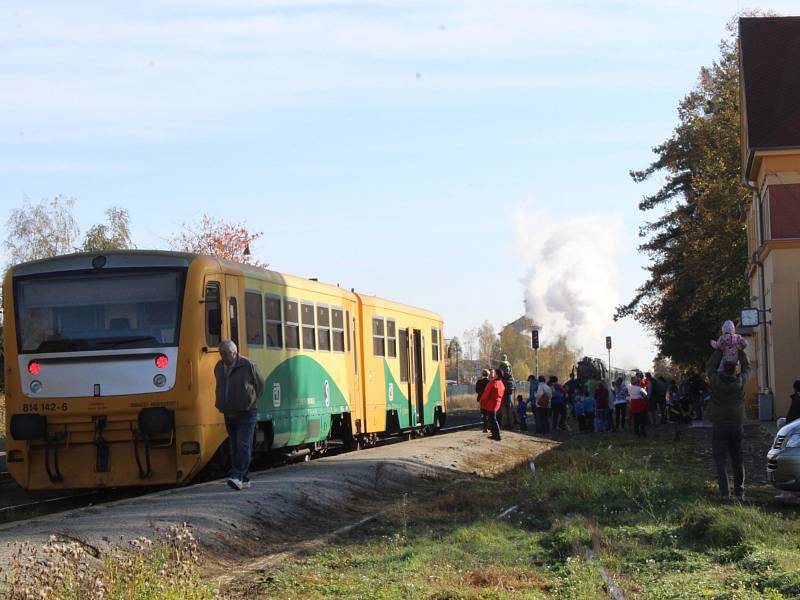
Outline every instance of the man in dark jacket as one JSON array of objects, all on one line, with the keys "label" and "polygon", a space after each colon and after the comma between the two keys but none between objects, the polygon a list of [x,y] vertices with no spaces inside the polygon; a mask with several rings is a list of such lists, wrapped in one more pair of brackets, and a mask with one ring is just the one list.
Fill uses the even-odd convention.
[{"label": "man in dark jacket", "polygon": [[500,412],[502,429],[512,429],[517,425],[518,417],[513,405],[514,382],[514,378],[511,365],[508,360],[507,355],[503,354],[499,365],[496,370],[501,374],[501,379],[504,385],[504,394]]},{"label": "man in dark jacket", "polygon": [[723,498],[729,498],[729,485],[726,464],[728,455],[730,455],[733,470],[734,486],[734,495],[741,500],[744,495],[744,479],[745,475],[742,452],[744,413],[744,389],[750,370],[749,362],[744,352],[739,350],[738,359],[741,369],[737,376],[735,362],[724,362],[718,371],[722,357],[722,350],[716,350],[709,358],[706,367],[706,373],[710,384],[711,398],[706,416],[712,422],[712,450],[717,472],[720,491]]},{"label": "man in dark jacket", "polygon": [[249,486],[248,473],[251,459],[253,438],[257,420],[257,400],[261,396],[264,384],[254,364],[246,358],[239,355],[236,345],[231,341],[227,340],[220,343],[219,350],[221,359],[216,365],[214,371],[216,382],[216,407],[224,416],[229,439],[230,458],[232,467],[231,474],[227,482],[232,489],[239,490]]},{"label": "man in dark jacket", "polygon": [[[477,401],[480,406],[481,399],[482,395],[487,385],[490,381],[490,375],[489,370],[483,369],[481,372],[481,378],[476,381],[475,390],[477,397]],[[488,432],[488,417],[487,412],[481,409],[483,425],[483,431],[484,433]]]}]

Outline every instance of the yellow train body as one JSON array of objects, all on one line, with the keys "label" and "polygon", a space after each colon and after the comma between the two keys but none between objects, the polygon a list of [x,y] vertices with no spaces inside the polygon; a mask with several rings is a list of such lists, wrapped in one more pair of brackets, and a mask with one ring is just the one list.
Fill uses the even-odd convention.
[{"label": "yellow train body", "polygon": [[213,369],[219,358],[218,341],[233,338],[243,355],[253,360],[266,384],[258,405],[257,447],[264,450],[322,447],[332,437],[350,444],[396,431],[440,427],[445,418],[442,318],[430,312],[344,290],[339,287],[204,256],[168,252],[134,251],[70,255],[11,267],[4,280],[7,470],[22,487],[33,490],[187,483],[212,461],[224,459],[226,434],[222,417],[215,407]]}]

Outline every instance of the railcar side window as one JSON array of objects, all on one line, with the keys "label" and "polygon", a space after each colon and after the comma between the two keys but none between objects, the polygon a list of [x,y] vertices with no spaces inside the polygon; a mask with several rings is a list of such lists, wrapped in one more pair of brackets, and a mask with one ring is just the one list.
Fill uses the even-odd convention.
[{"label": "railcar side window", "polygon": [[409,358],[408,349],[408,334],[406,329],[401,329],[399,333],[399,351],[400,373],[400,381],[403,383],[408,383]]},{"label": "railcar side window", "polygon": [[373,352],[375,356],[385,356],[385,339],[384,322],[383,318],[377,317],[372,318],[373,340]]},{"label": "railcar side window", "polygon": [[341,308],[331,308],[332,341],[332,347],[335,352],[344,352],[345,347],[344,336],[344,320],[343,313]]},{"label": "railcar side window", "polygon": [[324,351],[330,351],[331,347],[330,318],[330,313],[327,305],[317,304],[317,333],[319,350]]},{"label": "railcar side window", "polygon": [[216,347],[220,344],[222,320],[220,296],[220,284],[216,282],[210,282],[206,284],[204,303],[206,318],[206,342],[209,347]]},{"label": "railcar side window", "polygon": [[229,320],[231,341],[238,347],[239,346],[238,329],[238,306],[236,297],[232,296],[229,299]]},{"label": "railcar side window", "polygon": [[[346,323],[348,324],[347,333],[347,352],[351,352],[350,321],[349,309],[346,313]],[[355,318],[352,325],[353,333],[355,335]]]},{"label": "railcar side window", "polygon": [[284,302],[285,320],[286,324],[285,326],[286,346],[287,349],[300,349],[299,319],[298,306],[296,301],[286,299]]},{"label": "railcar side window", "polygon": [[432,352],[432,360],[439,362],[439,341],[438,332],[437,328],[432,328],[431,332]]},{"label": "railcar side window", "polygon": [[391,319],[387,319],[386,323],[387,333],[387,356],[392,357],[397,357],[397,352],[396,325],[395,321]]},{"label": "railcar side window", "polygon": [[313,303],[301,303],[302,342],[303,350],[316,350],[315,335],[315,316]]},{"label": "railcar side window", "polygon": [[245,291],[245,322],[247,342],[248,346],[264,346],[264,325],[262,295],[258,292]]},{"label": "railcar side window", "polygon": [[274,348],[281,349],[283,346],[281,307],[281,301],[280,297],[267,294],[265,297],[266,311],[266,344],[268,348]]}]

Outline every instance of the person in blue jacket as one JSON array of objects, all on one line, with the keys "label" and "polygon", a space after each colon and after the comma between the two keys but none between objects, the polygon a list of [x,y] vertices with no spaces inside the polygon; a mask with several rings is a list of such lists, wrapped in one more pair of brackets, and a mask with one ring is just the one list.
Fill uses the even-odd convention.
[{"label": "person in blue jacket", "polygon": [[590,433],[594,431],[595,403],[594,398],[589,395],[588,391],[585,387],[582,391],[584,402],[584,417],[586,432]]}]

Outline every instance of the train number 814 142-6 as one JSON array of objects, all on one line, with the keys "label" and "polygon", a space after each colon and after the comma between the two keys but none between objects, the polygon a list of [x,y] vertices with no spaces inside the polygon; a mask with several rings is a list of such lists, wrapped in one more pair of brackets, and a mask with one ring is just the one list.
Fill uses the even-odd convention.
[{"label": "train number 814 142-6", "polygon": [[49,403],[45,402],[43,403],[22,403],[23,412],[29,413],[44,412],[66,412],[68,408],[67,402],[59,403]]}]

